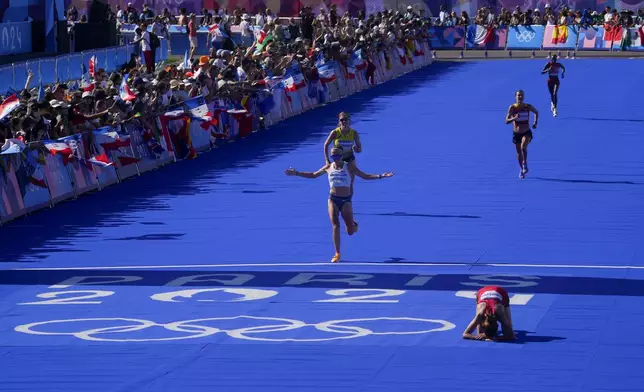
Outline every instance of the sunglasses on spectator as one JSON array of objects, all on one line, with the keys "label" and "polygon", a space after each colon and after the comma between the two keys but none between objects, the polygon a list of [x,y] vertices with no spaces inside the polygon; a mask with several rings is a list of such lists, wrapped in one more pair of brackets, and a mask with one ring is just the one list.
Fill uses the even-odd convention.
[{"label": "sunglasses on spectator", "polygon": [[332,154],[331,157],[334,160],[338,160],[343,156],[340,154]]},{"label": "sunglasses on spectator", "polygon": [[339,120],[341,123],[348,123],[349,120],[345,118],[343,118]]}]

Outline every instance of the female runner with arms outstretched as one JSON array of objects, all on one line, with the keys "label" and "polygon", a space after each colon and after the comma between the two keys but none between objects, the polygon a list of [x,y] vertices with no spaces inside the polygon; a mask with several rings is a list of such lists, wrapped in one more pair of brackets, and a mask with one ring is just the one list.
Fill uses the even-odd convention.
[{"label": "female runner with arms outstretched", "polygon": [[330,188],[330,194],[328,202],[328,210],[333,230],[333,241],[335,249],[335,254],[331,261],[337,263],[340,259],[340,228],[339,215],[341,214],[346,226],[347,234],[352,235],[357,232],[358,226],[353,217],[352,198],[352,177],[355,175],[366,180],[373,180],[392,177],[395,173],[391,172],[379,174],[367,174],[363,172],[355,165],[350,165],[343,160],[343,152],[341,148],[335,147],[331,151],[332,162],[324,165],[322,168],[315,172],[300,172],[292,168],[286,169],[285,174],[291,176],[297,176],[312,179],[320,177],[326,173],[328,176]]}]

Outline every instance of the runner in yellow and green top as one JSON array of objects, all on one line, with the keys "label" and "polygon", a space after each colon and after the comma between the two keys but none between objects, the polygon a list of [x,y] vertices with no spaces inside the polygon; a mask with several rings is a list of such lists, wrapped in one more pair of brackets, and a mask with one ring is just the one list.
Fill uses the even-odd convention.
[{"label": "runner in yellow and green top", "polygon": [[[350,115],[344,111],[339,114],[339,120],[338,127],[331,131],[324,144],[325,163],[330,164],[329,154],[329,146],[333,143],[334,148],[342,148],[342,160],[348,164],[353,169],[356,165],[354,152],[359,154],[362,150],[361,143],[358,132],[350,127]],[[352,175],[351,190],[351,194],[353,194],[353,177]]]}]

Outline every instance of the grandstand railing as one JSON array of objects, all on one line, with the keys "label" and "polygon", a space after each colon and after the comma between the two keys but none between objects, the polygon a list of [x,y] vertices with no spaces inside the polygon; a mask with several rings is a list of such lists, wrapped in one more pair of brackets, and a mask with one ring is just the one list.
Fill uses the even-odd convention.
[{"label": "grandstand railing", "polygon": [[[31,87],[37,87],[41,82],[43,86],[82,79],[83,74],[83,66],[88,67],[89,59],[95,56],[97,60],[97,68],[102,68],[109,72],[115,71],[130,60],[131,54],[139,52],[138,47],[131,45],[122,46],[91,50],[82,52],[26,61],[0,66],[0,93],[18,92],[23,90],[30,70],[34,75]],[[168,60],[168,41],[161,38],[161,44],[156,53],[157,62]]]}]

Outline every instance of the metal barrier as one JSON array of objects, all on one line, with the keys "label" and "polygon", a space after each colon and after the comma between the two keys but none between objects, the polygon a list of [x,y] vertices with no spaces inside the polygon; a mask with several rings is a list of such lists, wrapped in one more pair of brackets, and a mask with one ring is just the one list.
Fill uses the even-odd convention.
[{"label": "metal barrier", "polygon": [[[97,57],[97,68],[102,68],[109,72],[114,72],[129,60],[132,53],[136,53],[136,48],[131,45],[99,49],[47,58],[40,59],[0,66],[0,93],[5,94],[11,91],[20,91],[24,88],[29,72],[34,72],[34,83],[47,85],[81,79],[83,75],[83,66],[87,67],[90,58]],[[161,45],[157,50],[156,57],[157,61],[166,61],[168,57],[168,40],[161,39]]]}]

